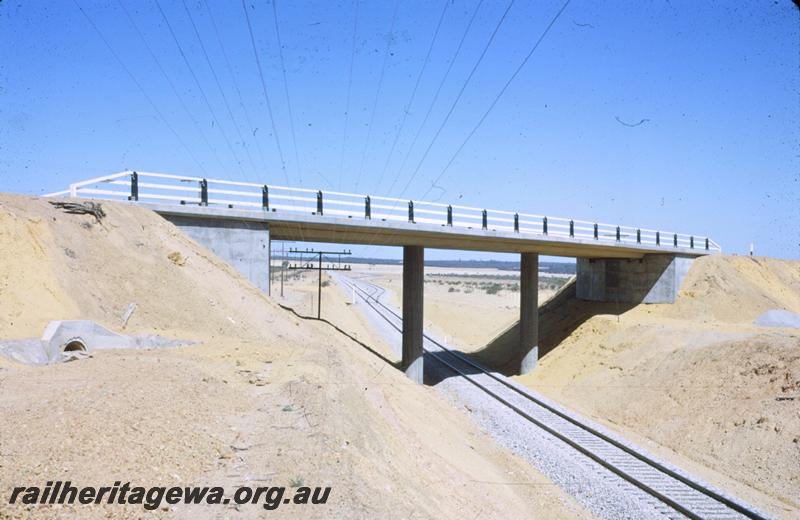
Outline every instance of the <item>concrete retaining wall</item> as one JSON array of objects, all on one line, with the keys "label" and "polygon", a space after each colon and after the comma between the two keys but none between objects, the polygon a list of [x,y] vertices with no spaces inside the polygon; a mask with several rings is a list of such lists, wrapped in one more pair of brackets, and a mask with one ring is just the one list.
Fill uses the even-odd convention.
[{"label": "concrete retaining wall", "polygon": [[593,301],[628,303],[674,303],[681,285],[692,263],[693,258],[668,255],[647,255],[639,260],[617,259],[590,259],[578,258],[577,265],[576,296],[581,299]]},{"label": "concrete retaining wall", "polygon": [[178,227],[191,238],[227,262],[255,285],[268,294],[270,290],[270,239],[268,223],[263,222],[211,219],[169,215],[161,215]]}]

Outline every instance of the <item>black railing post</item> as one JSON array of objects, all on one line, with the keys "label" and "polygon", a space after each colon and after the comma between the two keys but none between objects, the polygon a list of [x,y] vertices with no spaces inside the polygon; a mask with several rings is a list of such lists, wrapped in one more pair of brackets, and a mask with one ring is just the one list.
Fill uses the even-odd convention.
[{"label": "black railing post", "polygon": [[676,234],[674,234],[673,239],[673,243],[674,247],[678,247],[678,235]]},{"label": "black railing post", "polygon": [[317,192],[317,214],[321,215],[325,214],[323,212],[323,195],[321,191],[321,190]]},{"label": "black railing post", "polygon": [[447,210],[447,225],[452,227],[453,223],[453,209],[451,205],[448,205]]},{"label": "black railing post", "polygon": [[488,219],[487,210],[484,209],[482,212],[482,229],[486,230],[488,227]]},{"label": "black railing post", "polygon": [[544,217],[543,218],[543,234],[546,235],[548,234],[548,220],[546,216]]},{"label": "black railing post", "polygon": [[705,249],[708,250],[709,250],[709,240],[707,237],[705,240]]},{"label": "black railing post", "polygon": [[208,206],[208,185],[206,179],[203,179],[200,181],[201,199],[200,206]]},{"label": "black railing post", "polygon": [[409,201],[408,208],[408,221],[413,223],[414,221],[414,205],[413,201]]},{"label": "black railing post", "polygon": [[690,236],[690,248],[694,248],[694,237],[692,236]]},{"label": "black railing post", "polygon": [[616,240],[618,243],[621,239],[621,231],[619,226],[617,226],[616,229]]},{"label": "black railing post", "polygon": [[641,230],[639,229],[637,229],[637,244],[641,244]]},{"label": "black railing post", "polygon": [[514,231],[518,233],[519,231],[519,217],[518,213],[515,213],[514,216]]},{"label": "black railing post", "polygon": [[370,196],[366,196],[365,199],[365,218],[367,219],[371,219],[371,200]]},{"label": "black railing post", "polygon": [[597,240],[599,239],[599,234],[598,225],[596,222],[594,225],[594,239]]},{"label": "black railing post", "polygon": [[128,199],[134,201],[138,201],[139,196],[138,195],[138,173],[133,171],[130,177],[131,179],[131,184],[130,195]]},{"label": "black railing post", "polygon": [[267,185],[263,185],[262,190],[262,208],[267,211],[269,211],[269,190]]},{"label": "black railing post", "polygon": [[574,237],[574,221],[572,220],[570,220],[569,227],[569,235],[570,237]]},{"label": "black railing post", "polygon": [[657,231],[656,234],[656,245],[659,246],[660,246],[660,232]]}]

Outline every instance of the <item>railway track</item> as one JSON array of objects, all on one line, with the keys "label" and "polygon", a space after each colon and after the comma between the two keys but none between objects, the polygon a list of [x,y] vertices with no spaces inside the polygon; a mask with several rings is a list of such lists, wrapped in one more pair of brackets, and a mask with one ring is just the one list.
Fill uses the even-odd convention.
[{"label": "railway track", "polygon": [[[759,519],[767,518],[764,514],[745,504],[679,472],[598,430],[580,419],[556,408],[504,377],[496,375],[465,355],[450,349],[425,333],[424,348],[428,355],[525,419],[563,442],[608,470],[620,478],[642,490],[655,500],[656,509],[669,518],[714,519],[744,518]],[[402,331],[402,316],[381,301],[386,289],[365,280],[342,277],[344,282],[380,317],[398,331]]]}]

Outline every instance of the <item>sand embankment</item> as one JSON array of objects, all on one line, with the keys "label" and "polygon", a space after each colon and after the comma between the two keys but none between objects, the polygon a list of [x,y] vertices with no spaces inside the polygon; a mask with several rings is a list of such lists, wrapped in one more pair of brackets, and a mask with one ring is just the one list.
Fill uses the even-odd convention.
[{"label": "sand embankment", "polygon": [[774,308],[800,314],[800,262],[757,257],[711,256],[696,260],[674,305],[640,305],[617,313],[605,306],[572,300],[551,312],[580,318],[570,326],[577,327],[545,357],[536,373],[519,379],[524,383],[627,434],[638,435],[699,465],[780,500],[793,512],[800,508],[797,492],[800,482],[800,329],[762,327],[753,323],[764,313]]},{"label": "sand embankment", "polygon": [[[96,351],[90,359],[43,367],[0,365],[0,517],[26,518],[83,517],[261,517],[260,506],[180,508],[147,512],[137,506],[9,507],[8,498],[12,485],[41,485],[50,480],[67,480],[84,485],[111,485],[115,480],[148,486],[164,485],[288,486],[291,480],[333,488],[328,506],[285,506],[270,514],[279,517],[399,518],[572,517],[585,513],[553,484],[477,430],[467,417],[426,388],[408,383],[404,375],[355,342],[333,331],[328,325],[301,320],[276,305],[225,264],[155,214],[126,204],[104,204],[108,216],[98,223],[92,216],[68,215],[37,198],[0,194],[0,338],[37,337],[50,319],[89,318],[119,332],[128,304],[138,305],[124,332],[198,340],[199,346],[147,351]],[[343,298],[329,300],[345,310]]]}]

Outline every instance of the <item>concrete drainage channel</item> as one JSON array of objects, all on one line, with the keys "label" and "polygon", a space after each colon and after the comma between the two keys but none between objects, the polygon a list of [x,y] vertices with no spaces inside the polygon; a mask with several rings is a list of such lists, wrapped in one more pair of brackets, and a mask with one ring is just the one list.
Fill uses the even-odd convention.
[{"label": "concrete drainage channel", "polygon": [[104,349],[147,349],[173,347],[197,344],[189,340],[175,340],[153,335],[131,336],[118,334],[90,320],[59,320],[49,322],[41,338],[0,341],[0,355],[19,363],[30,365],[46,365],[75,360],[90,356],[92,351]]},{"label": "concrete drainage channel", "polygon": [[[500,443],[528,461],[600,518],[766,518],[765,514],[686,474],[682,470],[656,458],[601,427],[559,406],[502,376],[485,370],[462,354],[451,351],[426,334],[426,377],[436,381],[435,387],[459,407],[467,407],[472,419]],[[395,350],[399,347],[397,330],[402,326],[401,316],[381,302],[384,290],[368,282],[333,276],[337,281],[352,287],[367,305],[360,308],[372,322],[385,322],[380,328]],[[385,335],[387,322],[395,334]]]}]

